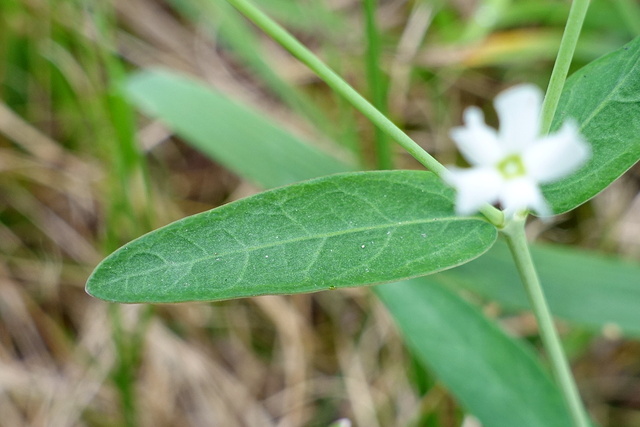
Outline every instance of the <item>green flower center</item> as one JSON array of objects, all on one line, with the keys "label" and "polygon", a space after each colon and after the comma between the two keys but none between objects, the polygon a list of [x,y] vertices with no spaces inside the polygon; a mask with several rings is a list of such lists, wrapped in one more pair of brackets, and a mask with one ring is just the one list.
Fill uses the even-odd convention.
[{"label": "green flower center", "polygon": [[502,175],[506,179],[511,179],[527,175],[526,174],[526,170],[521,158],[518,154],[511,154],[500,161],[497,165],[497,169]]}]

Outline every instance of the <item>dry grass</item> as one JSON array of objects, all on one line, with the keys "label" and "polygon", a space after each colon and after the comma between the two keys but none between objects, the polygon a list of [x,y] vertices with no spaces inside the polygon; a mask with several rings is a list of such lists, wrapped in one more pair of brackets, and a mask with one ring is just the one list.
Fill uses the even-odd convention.
[{"label": "dry grass", "polygon": [[[288,297],[276,296],[209,304],[111,307],[84,294],[84,281],[105,252],[108,227],[123,242],[145,231],[126,223],[109,223],[112,166],[105,158],[111,133],[100,129],[98,98],[108,89],[103,70],[83,63],[83,48],[107,49],[97,31],[90,8],[73,2],[23,1],[18,12],[8,17],[7,28],[32,42],[42,64],[53,65],[66,77],[78,106],[61,105],[46,89],[50,87],[51,69],[34,77],[27,106],[0,102],[0,405],[0,426],[117,426],[125,423],[114,372],[124,357],[114,345],[114,317],[121,319],[124,338],[140,335],[140,358],[131,362],[135,377],[134,394],[140,426],[324,426],[343,416],[364,427],[409,425],[419,412],[436,415],[441,426],[459,425],[460,413],[450,397],[437,384],[421,397],[411,362],[387,312],[366,288]],[[218,44],[210,31],[189,23],[160,0],[112,0],[118,21],[113,33],[117,54],[132,68],[162,65],[193,74],[240,100],[250,103],[295,131],[314,136],[316,131],[276,100]],[[401,122],[409,124],[415,138],[444,159],[455,157],[444,133],[470,98],[489,98],[503,82],[472,70],[441,78],[442,86],[416,87],[411,77],[411,61],[448,61],[441,53],[421,50],[421,40],[431,24],[434,12],[426,2],[409,9],[400,1],[385,2],[384,27],[395,31],[402,43],[388,57],[392,91],[391,110]],[[257,191],[173,138],[160,125],[141,119],[136,132],[150,167],[152,196],[149,200],[140,183],[131,185],[135,211],[153,210],[153,227]],[[554,228],[534,231],[547,239],[602,249],[640,258],[640,181],[637,167],[586,207]],[[597,414],[617,425],[640,425],[638,344],[595,340],[580,359],[579,372],[595,382],[584,386]],[[262,41],[276,72],[299,86],[316,82],[311,74],[267,40]],[[332,7],[352,21],[355,30],[361,26],[355,1],[331,1]],[[450,94],[448,106],[430,101],[442,93]],[[0,68],[0,77],[10,82],[16,70]],[[359,51],[358,37],[352,37],[344,48]],[[62,41],[55,38],[65,30],[77,39]],[[346,63],[346,73],[354,76],[357,64]],[[616,405],[628,409],[619,418]],[[324,92],[321,102],[330,102],[331,96]],[[404,166],[414,164],[403,157]]]}]

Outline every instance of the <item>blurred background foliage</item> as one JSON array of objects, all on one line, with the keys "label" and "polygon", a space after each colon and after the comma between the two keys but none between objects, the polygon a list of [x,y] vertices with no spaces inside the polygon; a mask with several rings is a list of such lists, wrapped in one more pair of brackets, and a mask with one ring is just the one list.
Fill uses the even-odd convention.
[{"label": "blurred background foliage", "polygon": [[[463,411],[441,385],[407,353],[387,312],[366,288],[288,297],[265,297],[217,303],[156,306],[113,306],[85,295],[83,284],[94,266],[117,246],[169,222],[260,191],[207,157],[157,123],[137,113],[121,90],[125,77],[136,70],[158,65],[195,76],[232,98],[252,106],[269,119],[339,157],[354,159],[364,168],[375,168],[375,130],[298,62],[258,32],[222,0],[3,0],[0,4],[0,356],[0,426],[92,426],[325,426],[344,415],[358,426],[458,426],[465,420]],[[421,145],[447,165],[458,158],[447,134],[467,104],[486,105],[499,90],[525,80],[545,88],[570,4],[559,0],[387,0],[372,4],[378,32],[367,32],[364,2],[349,0],[262,0],[257,3],[330,64],[361,92],[373,99]],[[640,344],[607,330],[599,334],[563,325],[564,337],[584,396],[593,415],[604,426],[640,426]],[[550,223],[532,222],[528,230],[534,238],[640,259],[640,172],[637,165],[595,199]],[[632,0],[593,0],[575,57],[574,70],[640,35],[640,5]],[[509,331],[538,345],[530,314],[503,312],[497,304],[486,303],[485,312],[501,321]],[[381,73],[373,86],[367,46],[378,42]],[[418,165],[397,147],[391,147],[394,167],[417,169]]]}]

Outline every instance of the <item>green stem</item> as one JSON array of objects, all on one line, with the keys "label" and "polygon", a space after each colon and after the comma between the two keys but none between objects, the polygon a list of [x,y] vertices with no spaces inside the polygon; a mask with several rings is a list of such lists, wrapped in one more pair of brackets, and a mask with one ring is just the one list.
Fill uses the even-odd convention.
[{"label": "green stem", "polygon": [[550,359],[552,370],[560,388],[566,404],[572,416],[574,427],[590,427],[588,418],[572,375],[558,335],[539,280],[534,265],[526,238],[524,225],[526,217],[512,219],[502,231],[505,237],[525,287],[537,321],[542,341]]},{"label": "green stem", "polygon": [[[387,114],[387,105],[386,98],[387,94],[383,75],[380,66],[380,39],[376,24],[375,14],[377,0],[364,0],[364,6],[367,41],[366,59],[367,77],[370,93],[373,105],[383,114]],[[377,169],[393,169],[393,161],[391,149],[386,134],[382,132],[380,128],[376,127],[375,132],[376,162]]]},{"label": "green stem", "polygon": [[[560,387],[566,403],[570,411],[575,427],[586,427],[590,425],[558,336],[538,277],[531,256],[525,233],[525,217],[512,220],[502,231],[505,236],[527,292],[537,320],[542,340],[550,359],[553,372]],[[589,4],[589,0],[574,0],[571,7],[542,108],[541,119],[541,134],[548,134],[556,111]]]},{"label": "green stem", "polygon": [[431,156],[398,127],[392,122],[316,56],[283,28],[246,0],[227,0],[257,26],[307,66],[337,93],[341,95],[366,117],[388,135],[395,140],[423,165],[439,176],[441,176],[446,172],[446,168]]},{"label": "green stem", "polygon": [[[283,28],[263,13],[247,0],[227,0],[257,26],[307,66],[330,87],[349,102],[375,125],[404,148],[410,154],[423,165],[442,179],[447,169],[415,142],[405,133],[382,113],[377,109],[316,56]],[[486,205],[480,210],[492,224],[501,227],[504,221],[502,212],[490,205]]]},{"label": "green stem", "polygon": [[573,56],[579,36],[589,4],[589,0],[573,0],[556,60],[553,69],[543,104],[541,116],[541,134],[545,135],[549,132],[553,118],[555,114]]}]

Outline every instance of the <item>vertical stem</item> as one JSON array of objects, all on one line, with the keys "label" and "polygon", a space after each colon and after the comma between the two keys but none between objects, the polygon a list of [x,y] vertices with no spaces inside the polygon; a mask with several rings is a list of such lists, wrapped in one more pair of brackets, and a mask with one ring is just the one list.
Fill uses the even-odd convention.
[{"label": "vertical stem", "polygon": [[[367,78],[369,89],[373,105],[384,114],[387,114],[387,104],[386,99],[387,93],[383,75],[380,66],[380,39],[376,23],[376,6],[377,0],[364,0],[364,6],[367,42],[366,59]],[[377,126],[375,128],[376,165],[378,169],[393,169],[393,161],[391,149],[387,136]]]},{"label": "vertical stem", "polygon": [[578,391],[556,330],[537,274],[534,265],[526,238],[524,225],[526,217],[512,219],[506,227],[502,230],[516,264],[537,320],[542,341],[550,359],[552,370],[573,420],[574,427],[590,427],[589,421]]},{"label": "vertical stem", "polygon": [[553,69],[543,104],[541,118],[541,135],[545,135],[549,132],[553,118],[555,114],[561,94],[576,47],[579,36],[589,4],[589,0],[573,0],[561,42],[558,54]]},{"label": "vertical stem", "polygon": [[[560,386],[563,396],[572,416],[575,427],[586,427],[590,425],[558,336],[538,277],[531,256],[527,242],[524,227],[525,217],[512,220],[503,231],[523,282],[538,323],[542,340],[550,359],[554,375]],[[589,4],[589,0],[573,0],[558,53],[542,108],[541,119],[541,134],[545,135],[549,132],[565,82]]]}]

